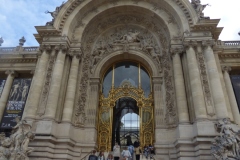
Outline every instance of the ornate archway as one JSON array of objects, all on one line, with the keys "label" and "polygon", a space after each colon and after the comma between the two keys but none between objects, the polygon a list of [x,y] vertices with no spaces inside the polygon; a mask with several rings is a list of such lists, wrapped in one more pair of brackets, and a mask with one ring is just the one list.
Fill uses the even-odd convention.
[{"label": "ornate archway", "polygon": [[130,84],[132,83],[124,82],[120,87],[116,88],[111,88],[108,97],[105,98],[103,94],[101,92],[100,97],[99,105],[98,120],[98,149],[100,150],[107,151],[111,151],[112,141],[112,131],[113,109],[114,105],[115,107],[115,103],[119,98],[128,97],[133,98],[137,103],[138,108],[139,106],[140,126],[140,141],[142,146],[146,144],[153,144],[154,140],[154,116],[153,97],[152,93],[146,98],[145,99],[144,92],[141,88],[135,88],[135,87]]}]

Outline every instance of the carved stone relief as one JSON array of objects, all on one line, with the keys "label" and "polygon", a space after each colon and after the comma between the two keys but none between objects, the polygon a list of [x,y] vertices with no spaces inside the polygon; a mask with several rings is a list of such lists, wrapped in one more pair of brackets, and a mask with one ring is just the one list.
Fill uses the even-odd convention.
[{"label": "carved stone relief", "polygon": [[16,126],[12,127],[13,131],[10,137],[5,137],[5,134],[3,133],[0,134],[0,139],[1,143],[0,150],[0,159],[3,160],[29,160],[29,159],[28,155],[35,150],[31,147],[28,147],[29,142],[33,140],[35,138],[35,134],[31,131],[31,125],[29,124],[24,120],[20,120],[19,117],[16,117]]},{"label": "carved stone relief", "polygon": [[178,121],[177,112],[175,102],[174,88],[173,81],[173,75],[171,63],[170,57],[167,50],[166,52],[165,50],[165,55],[164,53],[162,57],[163,69],[163,73],[165,88],[166,92],[165,95],[166,111],[165,120],[166,124],[173,125],[177,123]]},{"label": "carved stone relief", "polygon": [[50,86],[51,84],[52,74],[54,66],[56,60],[57,54],[54,53],[55,50],[54,50],[52,55],[50,55],[46,76],[43,88],[42,93],[40,100],[40,102],[38,103],[40,103],[37,111],[37,115],[41,117],[42,116],[45,114],[46,105],[48,97]]},{"label": "carved stone relief", "polygon": [[215,128],[218,133],[220,133],[220,136],[215,137],[213,141],[212,140],[211,152],[213,156],[216,160],[239,160],[240,158],[240,148],[239,144],[240,140],[240,130],[235,130],[236,126],[234,127],[233,125],[228,118],[224,118],[224,119],[215,124]]},{"label": "carved stone relief", "polygon": [[207,110],[208,115],[212,116],[216,114],[215,113],[213,105],[211,93],[209,84],[207,72],[206,68],[205,61],[203,54],[203,52],[198,52],[197,50],[196,55],[198,62],[200,73],[203,89],[205,101],[206,102]]}]

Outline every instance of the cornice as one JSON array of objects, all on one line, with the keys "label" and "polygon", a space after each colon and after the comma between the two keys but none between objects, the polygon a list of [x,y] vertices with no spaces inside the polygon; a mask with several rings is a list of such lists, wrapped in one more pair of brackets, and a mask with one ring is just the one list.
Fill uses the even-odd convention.
[{"label": "cornice", "polygon": [[217,40],[218,40],[219,36],[223,29],[223,27],[217,27],[218,23],[219,23],[220,19],[202,19],[204,20],[200,20],[199,23],[198,23],[191,27],[191,31],[194,32],[209,31],[212,33],[214,39]]},{"label": "cornice", "polygon": [[236,53],[232,54],[219,54],[219,57],[222,58],[240,58],[240,53]]},{"label": "cornice", "polygon": [[1,64],[6,63],[36,63],[37,62],[37,58],[33,59],[27,58],[29,59],[24,59],[26,58],[22,59],[0,59],[0,62]]}]

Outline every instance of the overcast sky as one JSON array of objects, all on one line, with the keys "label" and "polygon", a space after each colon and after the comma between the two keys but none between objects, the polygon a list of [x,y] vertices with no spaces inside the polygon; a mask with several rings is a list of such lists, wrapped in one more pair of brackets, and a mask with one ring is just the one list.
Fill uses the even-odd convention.
[{"label": "overcast sky", "polygon": [[[4,40],[3,47],[8,47],[17,46],[21,37],[24,36],[27,40],[24,46],[39,46],[33,35],[35,33],[37,33],[34,26],[38,26],[45,25],[46,22],[52,19],[50,15],[43,13],[47,10],[51,11],[55,10],[55,7],[61,5],[63,0],[0,0],[0,37],[2,36]],[[202,4],[209,4],[212,6],[209,6],[204,10],[205,16],[209,16],[211,19],[215,19],[222,18],[218,26],[221,27],[225,27],[219,39],[222,40],[240,40],[240,36],[237,34],[240,30],[240,0],[202,0]]]}]

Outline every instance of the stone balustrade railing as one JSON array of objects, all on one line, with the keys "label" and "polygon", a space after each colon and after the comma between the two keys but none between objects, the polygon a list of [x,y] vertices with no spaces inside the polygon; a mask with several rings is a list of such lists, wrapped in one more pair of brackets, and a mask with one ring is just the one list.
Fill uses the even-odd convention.
[{"label": "stone balustrade railing", "polygon": [[16,47],[0,47],[0,54],[37,54],[38,50],[39,52],[39,47],[34,47],[36,46],[32,47],[24,47],[18,46]]},{"label": "stone balustrade railing", "polygon": [[7,52],[14,52],[14,51],[16,47],[1,47],[0,49],[0,53]]},{"label": "stone balustrade railing", "polygon": [[217,41],[217,45],[220,46],[240,46],[240,41]]}]

